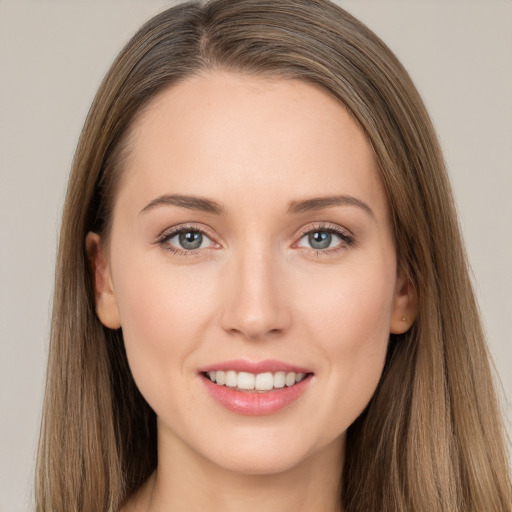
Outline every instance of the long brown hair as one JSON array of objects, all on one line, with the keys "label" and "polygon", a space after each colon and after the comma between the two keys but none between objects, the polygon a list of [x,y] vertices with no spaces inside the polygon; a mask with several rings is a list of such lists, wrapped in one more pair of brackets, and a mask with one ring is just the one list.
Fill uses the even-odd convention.
[{"label": "long brown hair", "polygon": [[328,0],[215,0],[204,3],[185,3],[166,10],[146,23],[120,52],[97,93],[82,132],[71,171],[59,245],[46,393],[38,458],[36,499],[39,512],[115,511],[148,477],[157,465],[155,415],[136,389],[124,352],[122,332],[106,329],[95,315],[94,294],[85,247],[86,233],[94,230],[107,239],[112,208],[131,125],[155,94],[186,77],[211,68],[241,73],[304,80],[323,88],[343,103],[366,134],[374,150],[391,209],[399,266],[409,275],[418,295],[419,313],[413,328],[403,335],[391,335],[386,364],[380,384],[368,407],[349,429],[341,485],[340,503],[345,511],[416,512],[511,512],[512,496],[503,430],[494,389],[488,354],[470,281],[448,178],[434,130],[422,102],[406,71],[385,44],[365,26]]}]

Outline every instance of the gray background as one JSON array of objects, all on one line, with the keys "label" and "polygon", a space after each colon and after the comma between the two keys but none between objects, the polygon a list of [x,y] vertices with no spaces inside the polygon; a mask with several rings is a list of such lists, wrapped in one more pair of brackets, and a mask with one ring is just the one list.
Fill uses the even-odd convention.
[{"label": "gray background", "polygon": [[[43,389],[56,241],[67,176],[78,135],[95,91],[114,56],[141,23],[170,3],[153,0],[98,1],[0,0],[0,437],[0,512],[16,512],[31,509],[33,471]],[[508,0],[346,0],[339,3],[368,24],[388,43],[409,70],[425,100],[438,131],[450,171],[474,277],[474,281],[496,365],[504,387],[503,402],[512,397],[512,347],[509,323],[512,313],[512,53],[512,2]]]}]

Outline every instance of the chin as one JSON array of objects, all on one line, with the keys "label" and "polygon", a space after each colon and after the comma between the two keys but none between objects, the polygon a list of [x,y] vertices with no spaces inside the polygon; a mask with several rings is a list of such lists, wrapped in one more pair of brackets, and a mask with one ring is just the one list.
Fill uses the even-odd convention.
[{"label": "chin", "polygon": [[333,454],[341,454],[342,450],[337,450],[336,446],[342,446],[344,442],[344,436],[324,444],[308,443],[306,439],[298,437],[296,439],[288,432],[288,436],[279,436],[275,438],[268,436],[264,438],[257,436],[252,443],[246,439],[239,443],[234,440],[229,445],[228,449],[218,444],[218,449],[214,452],[205,453],[206,458],[216,466],[228,471],[244,475],[273,475],[298,470],[302,467],[313,468],[315,457],[327,450]]},{"label": "chin", "polygon": [[263,452],[251,454],[243,457],[238,456],[234,456],[226,460],[220,460],[218,465],[229,471],[243,475],[273,475],[286,472],[295,468],[303,461],[302,457],[290,457],[289,454],[282,454],[278,449],[270,455]]}]

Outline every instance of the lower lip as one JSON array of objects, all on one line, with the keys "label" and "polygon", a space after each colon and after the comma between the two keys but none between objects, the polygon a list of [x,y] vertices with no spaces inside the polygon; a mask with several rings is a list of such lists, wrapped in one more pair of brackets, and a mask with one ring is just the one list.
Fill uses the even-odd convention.
[{"label": "lower lip", "polygon": [[287,407],[303,395],[307,388],[311,380],[312,374],[308,375],[300,382],[289,387],[285,387],[265,392],[247,392],[241,391],[222,385],[217,385],[201,374],[200,376],[211,396],[221,405],[229,411],[245,415],[267,415],[275,413]]}]

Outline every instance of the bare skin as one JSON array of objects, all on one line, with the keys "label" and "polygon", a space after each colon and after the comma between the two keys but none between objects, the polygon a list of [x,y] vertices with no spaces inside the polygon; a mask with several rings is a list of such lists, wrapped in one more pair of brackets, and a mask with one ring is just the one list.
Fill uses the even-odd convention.
[{"label": "bare skin", "polygon": [[[342,461],[342,455],[329,448],[323,457],[316,457],[290,472],[268,475],[241,475],[236,473],[223,471],[204,460],[191,461],[187,452],[181,460],[186,463],[181,468],[175,459],[174,464],[165,465],[170,471],[162,471],[163,464],[159,464],[159,470],[153,474],[138,494],[127,503],[122,512],[170,511],[183,512],[197,512],[208,510],[234,512],[244,510],[299,511],[341,511],[338,494],[339,478],[336,471]],[[323,475],[322,484],[319,488],[318,475]],[[183,474],[193,475],[190,479],[183,478]],[[301,484],[306,485],[301,490],[297,489]]]},{"label": "bare skin", "polygon": [[[396,258],[388,205],[370,145],[346,109],[321,89],[299,81],[271,80],[213,71],[189,79],[161,93],[138,120],[131,135],[129,156],[115,203],[112,231],[108,247],[94,232],[88,235],[87,246],[95,271],[97,313],[105,326],[122,327],[129,363],[137,385],[158,417],[158,467],[150,479],[127,503],[122,512],[169,511],[308,511],[339,512],[340,506],[339,486],[346,430],[367,405],[380,379],[390,334],[408,330],[417,310],[411,285],[396,269]],[[300,396],[272,413],[248,414],[224,407],[209,391],[217,386],[202,369],[234,360],[258,362],[271,360],[308,369]]]}]

